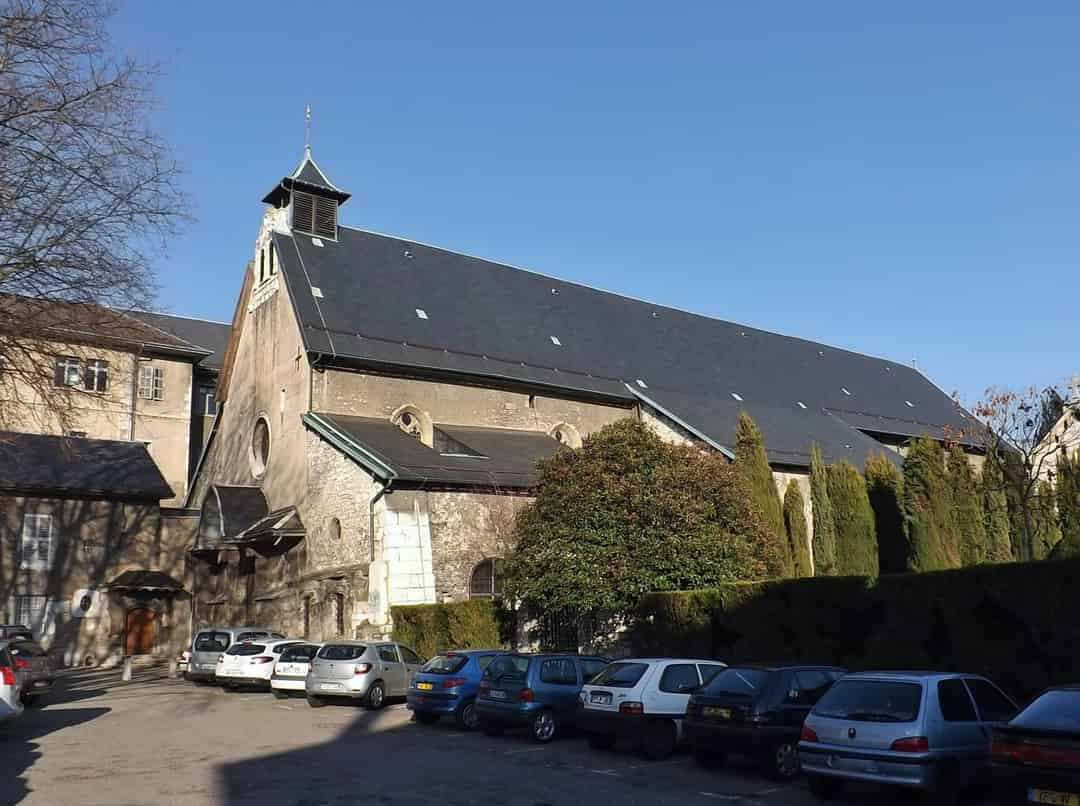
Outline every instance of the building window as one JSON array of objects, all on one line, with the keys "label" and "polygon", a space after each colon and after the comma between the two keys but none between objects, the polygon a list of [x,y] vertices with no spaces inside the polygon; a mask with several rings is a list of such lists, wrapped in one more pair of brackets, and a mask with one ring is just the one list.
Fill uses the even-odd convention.
[{"label": "building window", "polygon": [[98,359],[94,359],[86,362],[84,373],[85,387],[86,390],[101,393],[106,392],[108,387],[108,362]]},{"label": "building window", "polygon": [[13,624],[24,625],[30,628],[36,635],[40,635],[43,629],[48,606],[47,596],[42,595],[17,595],[13,597],[14,601]]},{"label": "building window", "polygon": [[335,636],[340,637],[345,637],[345,606],[344,595],[340,593],[335,593],[331,595],[331,605],[333,613]]},{"label": "building window", "polygon": [[216,387],[211,384],[201,384],[198,388],[198,412],[204,416],[213,416],[217,414],[216,399]]},{"label": "building window", "polygon": [[51,565],[52,553],[53,519],[52,514],[33,514],[29,513],[24,515],[22,528],[20,554],[22,568],[48,571]]},{"label": "building window", "polygon": [[273,243],[269,243],[269,272],[271,276],[274,276],[276,272],[275,259],[275,249]]},{"label": "building window", "polygon": [[471,575],[469,592],[470,598],[495,598],[502,595],[502,580],[499,572],[500,560],[494,559],[486,559],[476,566]]},{"label": "building window", "polygon": [[582,442],[578,431],[574,426],[564,423],[560,423],[549,432],[552,437],[561,444],[571,448],[577,448],[581,447]]},{"label": "building window", "polygon": [[261,250],[260,249],[259,269],[259,283],[263,282],[265,278],[265,249]]},{"label": "building window", "polygon": [[80,430],[71,430],[67,432],[67,436],[71,438],[87,438],[87,432]]},{"label": "building window", "polygon": [[402,431],[419,440],[422,436],[422,431],[419,420],[416,416],[409,412],[403,412],[398,419],[398,424]]},{"label": "building window", "polygon": [[82,363],[77,357],[67,356],[61,356],[56,359],[54,374],[54,386],[58,386],[78,387],[82,385]]},{"label": "building window", "polygon": [[268,420],[265,416],[260,416],[257,420],[253,430],[251,448],[251,461],[253,474],[257,477],[261,477],[266,472],[271,445],[271,438]]},{"label": "building window", "polygon": [[145,365],[139,367],[138,394],[139,398],[161,401],[164,396],[164,368]]},{"label": "building window", "polygon": [[433,435],[433,427],[430,417],[411,404],[399,408],[391,415],[391,421],[403,431],[429,447],[432,445]]},{"label": "building window", "polygon": [[341,538],[341,527],[340,520],[335,517],[331,519],[328,530],[331,541],[338,542]]}]

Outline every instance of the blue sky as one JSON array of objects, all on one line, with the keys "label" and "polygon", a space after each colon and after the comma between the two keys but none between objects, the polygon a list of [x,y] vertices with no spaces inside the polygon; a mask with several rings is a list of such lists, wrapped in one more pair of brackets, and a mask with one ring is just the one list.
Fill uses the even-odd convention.
[{"label": "blue sky", "polygon": [[180,313],[228,320],[260,219],[260,198],[302,155],[304,103],[313,105],[313,153],[332,181],[355,194],[342,211],[342,222],[476,254],[622,293],[919,365],[938,385],[971,403],[987,385],[1062,384],[1080,365],[1075,312],[1080,301],[1080,5],[1073,2],[831,3],[485,3],[127,2],[111,27],[122,50],[162,62],[160,127],[181,160],[195,218],[158,263],[161,307]]}]

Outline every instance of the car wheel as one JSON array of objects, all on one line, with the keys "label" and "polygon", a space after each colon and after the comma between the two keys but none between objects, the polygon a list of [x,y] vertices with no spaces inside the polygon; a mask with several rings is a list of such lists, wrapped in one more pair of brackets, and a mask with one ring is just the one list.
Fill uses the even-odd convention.
[{"label": "car wheel", "polygon": [[695,748],[693,751],[693,756],[695,760],[700,766],[708,768],[717,768],[721,767],[726,763],[727,757],[727,753],[720,751],[716,751],[703,748]]},{"label": "car wheel", "polygon": [[439,720],[439,715],[431,712],[415,712],[416,721],[424,725],[431,725],[435,723]]},{"label": "car wheel", "polygon": [[823,800],[831,800],[838,794],[841,788],[842,784],[839,780],[829,777],[813,775],[808,775],[807,778],[810,791],[817,798]]},{"label": "car wheel", "polygon": [[454,717],[457,727],[463,730],[472,731],[478,727],[479,720],[474,700],[468,700],[455,711]]},{"label": "car wheel", "polygon": [[25,707],[32,707],[37,702],[38,698],[36,695],[24,695],[20,698]]},{"label": "car wheel", "polygon": [[778,780],[793,780],[799,773],[799,762],[797,745],[793,742],[784,742],[774,746],[764,760],[765,773]]},{"label": "car wheel", "polygon": [[365,699],[365,704],[368,709],[373,710],[379,710],[385,703],[385,689],[381,682],[376,681],[369,689]]},{"label": "car wheel", "polygon": [[210,681],[203,679],[196,679],[193,681],[197,686],[204,687],[210,685]]},{"label": "car wheel", "polygon": [[671,720],[655,720],[646,725],[644,734],[641,740],[641,752],[648,760],[660,760],[668,757],[675,751],[677,739],[675,725]]},{"label": "car wheel", "polygon": [[615,746],[617,737],[612,734],[604,734],[590,733],[587,737],[588,745],[595,750],[610,750]]},{"label": "car wheel", "polygon": [[307,702],[311,708],[317,708],[322,707],[327,704],[324,698],[318,696],[312,695],[307,695]]},{"label": "car wheel", "polygon": [[504,728],[502,725],[481,719],[479,725],[482,733],[488,736],[502,736],[504,732]]},{"label": "car wheel", "polygon": [[550,709],[543,709],[534,714],[531,724],[531,736],[534,741],[540,743],[546,743],[551,741],[555,738],[557,731],[557,723],[555,715]]},{"label": "car wheel", "polygon": [[288,699],[290,695],[287,692],[275,689],[271,689],[273,696],[277,699],[281,700]]}]

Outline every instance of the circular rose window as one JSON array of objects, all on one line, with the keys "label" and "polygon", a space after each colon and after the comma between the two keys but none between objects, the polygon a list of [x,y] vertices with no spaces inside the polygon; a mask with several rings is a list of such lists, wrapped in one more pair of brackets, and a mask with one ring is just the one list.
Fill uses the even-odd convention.
[{"label": "circular rose window", "polygon": [[257,477],[261,477],[266,471],[270,450],[270,444],[271,440],[269,424],[266,416],[260,416],[255,424],[252,436],[251,455],[252,472]]}]

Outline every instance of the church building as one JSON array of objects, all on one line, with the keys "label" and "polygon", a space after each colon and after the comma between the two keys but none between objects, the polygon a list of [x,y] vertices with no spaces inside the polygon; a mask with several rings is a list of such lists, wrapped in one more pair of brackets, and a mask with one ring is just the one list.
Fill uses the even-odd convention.
[{"label": "church building", "polygon": [[236,308],[217,388],[218,410],[185,505],[199,512],[195,549],[194,623],[259,623],[314,639],[378,635],[389,630],[389,606],[495,596],[500,592],[499,560],[510,552],[514,516],[536,487],[536,461],[622,418],[639,418],[665,438],[732,455],[739,412],[747,411],[760,426],[778,485],[798,479],[809,507],[808,470],[810,445],[817,442],[829,462],[847,458],[860,467],[870,453],[884,451],[897,458],[906,440],[926,432],[939,438],[966,430],[967,416],[939,388],[910,366],[608,293],[563,279],[340,223],[340,212],[351,194],[333,184],[307,149],[299,165],[271,188]]}]

